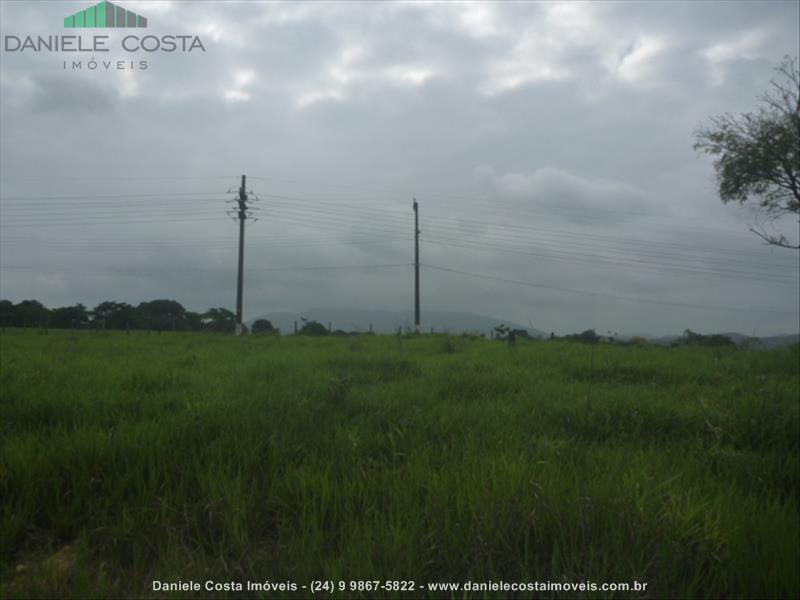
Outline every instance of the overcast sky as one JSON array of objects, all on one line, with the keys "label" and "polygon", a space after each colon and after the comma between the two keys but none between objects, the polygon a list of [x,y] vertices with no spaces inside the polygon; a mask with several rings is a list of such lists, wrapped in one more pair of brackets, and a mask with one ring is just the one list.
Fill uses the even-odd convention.
[{"label": "overcast sky", "polygon": [[[235,305],[237,226],[224,212],[242,173],[258,198],[258,221],[246,226],[245,316],[329,305],[409,311],[413,310],[413,196],[420,205],[423,326],[425,309],[466,311],[530,324],[547,331],[679,333],[686,328],[764,335],[798,332],[798,251],[770,248],[748,230],[756,216],[745,208],[722,204],[716,195],[711,159],[693,152],[693,131],[715,114],[753,110],[783,56],[799,54],[798,2],[392,3],[118,2],[148,19],[148,29],[64,29],[63,18],[93,3],[1,1],[1,36],[110,35],[107,53],[0,51],[1,297],[16,301],[34,297],[49,306],[173,298],[193,310]],[[123,35],[198,35],[206,52],[124,52],[119,47]],[[91,59],[148,61],[147,69],[86,68]],[[796,240],[798,223],[789,220],[780,227]]]}]

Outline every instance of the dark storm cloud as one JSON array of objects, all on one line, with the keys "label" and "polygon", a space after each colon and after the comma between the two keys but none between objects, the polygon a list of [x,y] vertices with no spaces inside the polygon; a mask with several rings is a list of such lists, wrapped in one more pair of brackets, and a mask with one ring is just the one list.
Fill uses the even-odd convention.
[{"label": "dark storm cloud", "polygon": [[[783,54],[798,54],[798,5],[791,3],[286,3],[126,2],[124,7],[149,18],[148,34],[195,33],[203,39],[206,53],[147,55],[148,71],[63,72],[60,55],[2,54],[2,85],[2,297],[36,297],[49,304],[174,297],[195,310],[233,304],[236,226],[224,216],[226,193],[243,171],[262,198],[260,220],[247,228],[247,315],[330,304],[405,310],[411,301],[411,269],[279,271],[287,267],[406,263],[411,261],[411,196],[421,200],[424,263],[550,286],[699,305],[765,308],[790,314],[710,311],[604,299],[423,270],[423,306],[490,314],[554,331],[592,327],[602,331],[756,330],[765,334],[798,329],[796,272],[797,255],[763,248],[747,230],[753,215],[716,199],[710,161],[692,152],[692,130],[715,114],[753,109]],[[62,16],[84,8],[81,2],[12,3],[0,6],[2,34],[59,33]],[[50,217],[6,198],[38,196],[123,195],[155,193],[214,193],[195,203],[124,198],[103,201],[103,206],[46,204]],[[147,180],[140,177],[216,177],[228,179]],[[102,214],[110,225],[77,225],[69,221],[101,222]],[[102,175],[116,180],[64,180]]]}]

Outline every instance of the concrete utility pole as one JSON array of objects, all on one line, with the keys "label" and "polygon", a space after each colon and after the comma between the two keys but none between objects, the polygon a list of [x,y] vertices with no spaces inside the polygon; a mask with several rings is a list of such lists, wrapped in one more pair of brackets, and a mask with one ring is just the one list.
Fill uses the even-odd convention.
[{"label": "concrete utility pole", "polygon": [[415,330],[418,334],[420,330],[420,295],[419,272],[419,236],[420,232],[418,222],[418,204],[415,198],[413,199],[413,206],[415,223],[414,227],[415,237],[415,315]]},{"label": "concrete utility pole", "polygon": [[239,188],[238,201],[239,238],[238,259],[237,290],[235,324],[235,335],[240,336],[243,331],[243,274],[244,252],[244,242],[245,222],[247,218],[248,205],[247,207],[248,196],[246,189],[246,175],[243,174],[241,178],[241,187]]},{"label": "concrete utility pole", "polygon": [[[234,221],[239,221],[239,270],[236,279],[236,335],[241,335],[244,330],[244,326],[242,320],[242,290],[244,286],[244,222],[248,219],[259,220],[251,216],[253,210],[259,210],[248,205],[247,182],[247,176],[242,174],[242,184],[238,191],[238,197],[234,200],[228,200],[228,202],[236,202],[236,208],[228,211],[228,215],[232,217]],[[253,202],[259,202],[257,197],[251,200]],[[227,190],[232,193],[235,190]]]}]

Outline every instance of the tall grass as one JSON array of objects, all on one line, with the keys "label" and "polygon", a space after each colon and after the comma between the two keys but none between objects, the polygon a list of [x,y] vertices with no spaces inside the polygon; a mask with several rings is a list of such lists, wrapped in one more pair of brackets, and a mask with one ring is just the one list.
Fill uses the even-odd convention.
[{"label": "tall grass", "polygon": [[433,581],[648,581],[647,597],[797,597],[800,593],[800,352],[797,347],[764,353],[694,348],[596,347],[556,342],[507,344],[441,336],[340,339],[230,337],[189,334],[38,334],[9,330],[0,339],[0,597],[152,597],[151,581],[186,581],[362,579]]}]

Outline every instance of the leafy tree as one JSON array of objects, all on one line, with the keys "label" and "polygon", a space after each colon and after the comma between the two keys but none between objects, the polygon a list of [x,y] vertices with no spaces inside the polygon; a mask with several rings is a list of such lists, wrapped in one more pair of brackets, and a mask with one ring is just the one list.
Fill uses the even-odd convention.
[{"label": "leafy tree", "polygon": [[683,336],[676,341],[674,345],[689,345],[712,346],[735,346],[735,342],[729,337],[721,334],[703,335],[695,332],[690,329],[686,329]]},{"label": "leafy tree", "polygon": [[326,327],[320,323],[312,320],[313,321],[305,321],[302,327],[297,334],[303,335],[318,336],[326,336],[330,333]]},{"label": "leafy tree", "polygon": [[512,343],[515,343],[518,337],[528,339],[532,338],[527,331],[523,329],[513,329],[502,324],[494,328],[494,339],[499,340],[506,340]]},{"label": "leafy tree", "polygon": [[50,326],[57,328],[70,328],[74,327],[79,328],[87,326],[89,322],[89,313],[84,305],[78,304],[72,306],[57,308],[51,311]]},{"label": "leafy tree", "polygon": [[193,331],[199,331],[203,328],[202,317],[200,313],[188,311],[184,315],[183,323],[186,329]]},{"label": "leafy tree", "polygon": [[577,335],[577,340],[589,344],[594,344],[600,342],[600,336],[596,333],[594,329],[590,329],[584,331]]},{"label": "leafy tree", "polygon": [[108,329],[125,329],[139,326],[139,317],[135,308],[124,302],[106,301],[97,305],[92,311],[92,315],[94,324],[99,327],[104,327]]},{"label": "leafy tree", "polygon": [[[769,223],[787,215],[800,216],[800,73],[797,60],[786,56],[783,62],[776,70],[779,80],[771,80],[771,89],[759,97],[763,105],[755,112],[736,116],[728,113],[712,119],[710,127],[698,129],[695,133],[695,150],[718,157],[714,162],[721,202],[757,203],[763,218]],[[796,246],[782,234],[767,233],[758,219],[751,231],[772,245],[800,250],[800,240]]]},{"label": "leafy tree", "polygon": [[273,324],[269,320],[265,319],[258,319],[252,324],[251,331],[253,334],[268,333],[275,331]]},{"label": "leafy tree", "polygon": [[227,309],[220,307],[218,308],[212,308],[202,315],[202,322],[205,329],[210,331],[225,332],[234,332],[235,317],[234,313]]},{"label": "leafy tree", "polygon": [[594,329],[589,329],[577,334],[572,334],[566,335],[563,339],[571,341],[575,341],[588,344],[595,344],[601,341],[600,336],[596,333]]},{"label": "leafy tree", "polygon": [[36,300],[24,300],[14,306],[15,320],[14,325],[18,327],[39,327],[46,326],[49,320],[50,312],[46,307]]},{"label": "leafy tree", "polygon": [[183,317],[186,311],[184,307],[177,301],[165,299],[160,299],[141,303],[136,307],[137,320],[143,322],[147,328],[155,329],[159,331],[176,328],[182,328]]},{"label": "leafy tree", "polygon": [[509,328],[503,324],[501,324],[493,328],[494,330],[493,334],[495,339],[500,340],[506,340],[509,333]]},{"label": "leafy tree", "polygon": [[5,327],[16,326],[16,311],[13,302],[6,300],[0,300],[0,326]]}]

